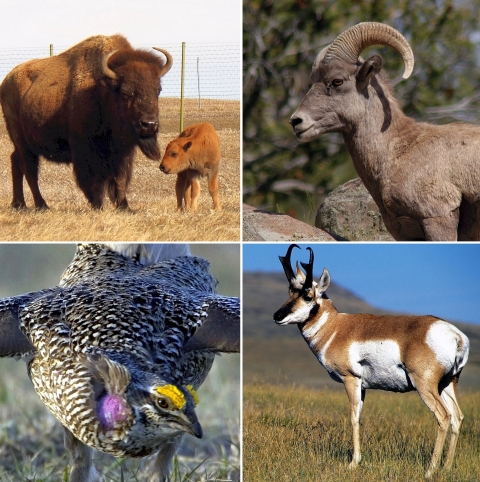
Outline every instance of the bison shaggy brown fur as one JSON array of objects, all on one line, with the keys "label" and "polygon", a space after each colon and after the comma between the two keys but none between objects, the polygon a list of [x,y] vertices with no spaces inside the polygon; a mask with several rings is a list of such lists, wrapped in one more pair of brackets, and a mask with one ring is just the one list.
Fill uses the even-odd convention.
[{"label": "bison shaggy brown fur", "polygon": [[183,201],[193,211],[197,211],[197,202],[200,191],[200,177],[208,177],[208,189],[213,201],[213,209],[221,210],[219,199],[218,188],[218,171],[220,159],[220,151],[219,140],[214,128],[210,123],[205,122],[188,126],[179,136],[168,144],[160,166],[161,171],[167,174],[177,174],[176,187],[177,207],[178,211],[183,211]]},{"label": "bison shaggy brown fur", "polygon": [[90,37],[57,56],[29,61],[14,68],[6,77],[0,87],[0,97],[7,128],[14,147],[11,159],[13,186],[13,207],[20,208],[26,207],[23,190],[24,176],[32,192],[36,208],[46,208],[47,204],[41,195],[38,184],[39,156],[60,163],[72,163],[76,182],[93,208],[101,208],[105,191],[114,205],[120,208],[128,208],[126,193],[131,177],[133,159],[136,145],[149,159],[160,160],[160,150],[157,140],[158,128],[158,97],[161,89],[160,80],[172,66],[172,57],[166,51],[159,49],[166,57],[166,62],[154,53],[136,49],[121,35]]}]

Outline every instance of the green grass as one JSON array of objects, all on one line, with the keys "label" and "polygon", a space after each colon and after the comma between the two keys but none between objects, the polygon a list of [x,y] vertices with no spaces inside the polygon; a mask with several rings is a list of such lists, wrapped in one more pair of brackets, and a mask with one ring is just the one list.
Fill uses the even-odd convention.
[{"label": "green grass", "polygon": [[[348,467],[352,453],[352,433],[349,417],[348,401],[344,390],[327,388],[319,390],[290,386],[249,384],[244,387],[243,422],[243,478],[244,482],[263,481],[366,481],[422,481],[432,454],[437,425],[433,415],[426,407],[415,392],[404,394],[398,394],[368,390],[362,416],[361,437],[362,461],[358,469],[351,471]],[[459,403],[465,416],[452,471],[447,472],[439,471],[433,480],[440,482],[471,482],[480,480],[480,392],[462,392],[460,387]]]}]

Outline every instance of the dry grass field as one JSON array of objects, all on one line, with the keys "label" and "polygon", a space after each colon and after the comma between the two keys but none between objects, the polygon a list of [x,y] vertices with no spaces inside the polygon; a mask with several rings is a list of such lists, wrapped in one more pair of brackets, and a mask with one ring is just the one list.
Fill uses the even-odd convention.
[{"label": "dry grass field", "polygon": [[[208,192],[206,180],[203,180],[198,212],[176,213],[175,175],[163,175],[159,169],[159,162],[148,160],[138,150],[133,169],[133,177],[128,196],[131,212],[117,212],[106,198],[103,211],[96,212],[90,208],[85,197],[75,184],[71,167],[41,160],[40,167],[40,189],[50,209],[45,211],[36,211],[33,207],[33,201],[29,188],[24,182],[28,210],[18,211],[11,208],[12,188],[10,165],[10,155],[13,149],[2,116],[0,120],[0,241],[106,241],[238,241],[240,237],[240,188],[241,184],[240,153],[240,101],[202,100],[186,99],[184,127],[197,122],[207,121],[213,124],[219,136],[221,149],[221,161],[219,177],[220,201],[222,205],[222,212],[212,211],[212,201]],[[159,138],[162,154],[168,142],[179,134],[180,99],[160,98],[160,133]]]},{"label": "dry grass field", "polygon": [[[260,384],[244,385],[243,424],[243,482],[286,481],[310,481],[341,482],[345,481],[384,482],[422,481],[432,454],[437,426],[434,418],[416,393],[398,394],[368,390],[362,416],[361,435],[362,461],[359,468],[353,471],[347,468],[352,455],[352,432],[348,414],[349,410],[347,397],[343,389],[330,389],[316,390],[291,386]],[[474,482],[480,480],[480,392],[460,392],[459,401],[465,417],[460,436],[453,468],[448,472],[439,471],[433,478],[436,482]]]}]

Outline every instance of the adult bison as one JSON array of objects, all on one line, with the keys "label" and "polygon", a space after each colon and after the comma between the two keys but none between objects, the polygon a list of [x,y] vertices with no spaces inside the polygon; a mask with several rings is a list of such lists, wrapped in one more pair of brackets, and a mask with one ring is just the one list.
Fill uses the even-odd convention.
[{"label": "adult bison", "polygon": [[127,208],[126,191],[131,178],[133,155],[137,145],[149,159],[160,160],[160,150],[157,142],[158,122],[158,96],[161,89],[160,80],[172,67],[172,58],[168,52],[156,48],[166,56],[166,61],[151,52],[136,49],[121,35],[90,37],[57,56],[29,61],[18,66],[11,71],[0,86],[0,98],[8,131],[14,146],[11,161],[13,184],[13,208],[26,208],[23,190],[24,175],[32,192],[36,208],[47,208],[38,186],[38,164],[40,155],[54,162],[72,163],[76,181],[93,208],[101,209],[105,188],[112,203],[119,208]]},{"label": "adult bison", "polygon": [[213,126],[207,122],[190,125],[176,138],[168,144],[160,165],[160,170],[166,174],[177,174],[176,186],[177,210],[182,212],[184,203],[195,212],[197,208],[197,202],[200,192],[200,177],[208,177],[208,189],[213,201],[213,207],[216,211],[221,209],[218,191],[218,173],[220,158],[220,149],[218,136]]}]

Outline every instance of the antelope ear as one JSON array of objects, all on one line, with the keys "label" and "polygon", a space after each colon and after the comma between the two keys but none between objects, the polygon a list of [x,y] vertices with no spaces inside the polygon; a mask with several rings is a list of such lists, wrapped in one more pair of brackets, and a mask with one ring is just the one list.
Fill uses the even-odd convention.
[{"label": "antelope ear", "polygon": [[357,84],[362,91],[368,84],[375,75],[382,69],[383,65],[383,58],[379,55],[373,55],[364,62],[357,74]]},{"label": "antelope ear", "polygon": [[303,282],[305,281],[306,277],[305,273],[303,272],[299,266],[298,261],[296,263],[296,277],[302,281]]},{"label": "antelope ear", "polygon": [[324,268],[316,288],[317,290],[317,296],[320,296],[326,291],[330,284],[330,276],[328,270]]}]

